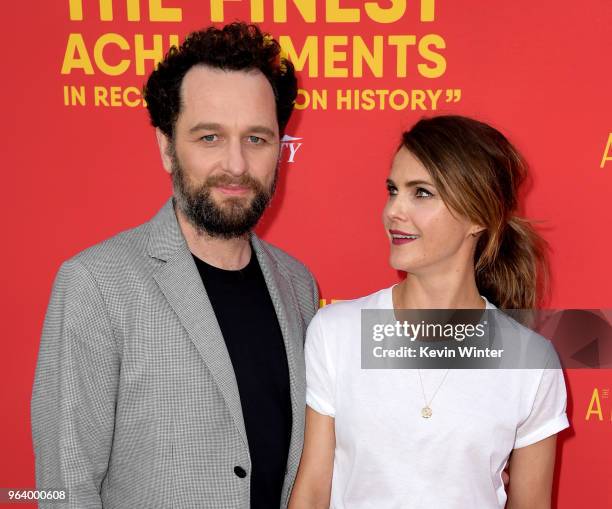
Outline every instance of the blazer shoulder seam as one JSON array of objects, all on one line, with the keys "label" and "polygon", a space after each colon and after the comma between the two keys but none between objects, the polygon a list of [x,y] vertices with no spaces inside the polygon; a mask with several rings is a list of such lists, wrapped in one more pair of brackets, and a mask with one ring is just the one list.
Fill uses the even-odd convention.
[{"label": "blazer shoulder seam", "polygon": [[119,350],[116,336],[108,310],[108,306],[97,280],[91,271],[81,259],[75,258],[67,261],[62,264],[67,267],[69,264],[73,264],[84,272],[85,276],[91,283],[102,305],[103,313],[112,335],[116,353],[119,354]]}]

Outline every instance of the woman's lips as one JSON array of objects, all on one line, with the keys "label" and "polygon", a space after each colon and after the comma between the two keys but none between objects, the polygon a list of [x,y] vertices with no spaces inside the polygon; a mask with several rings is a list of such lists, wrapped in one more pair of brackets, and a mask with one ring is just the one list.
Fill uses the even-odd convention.
[{"label": "woman's lips", "polygon": [[398,230],[389,230],[391,237],[392,244],[397,245],[401,245],[406,244],[418,239],[419,235],[411,233]]},{"label": "woman's lips", "polygon": [[395,238],[392,237],[392,243],[395,245],[400,245],[412,242],[418,239]]}]

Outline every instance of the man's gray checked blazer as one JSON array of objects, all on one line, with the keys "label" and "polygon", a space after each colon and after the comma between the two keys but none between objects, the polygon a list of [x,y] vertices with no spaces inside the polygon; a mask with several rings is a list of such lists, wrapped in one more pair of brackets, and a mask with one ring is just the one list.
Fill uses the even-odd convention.
[{"label": "man's gray checked blazer", "polygon": [[[170,199],[151,221],[87,249],[62,264],[55,281],[44,324],[31,402],[33,444],[36,458],[37,489],[68,489],[68,503],[51,507],[126,509],[184,508],[249,509],[250,460],[238,389],[229,355],[199,273],[182,234]],[[251,240],[273,302],[283,336],[288,360],[293,421],[288,463],[280,507],[285,507],[296,473],[303,445],[305,401],[304,337],[307,325],[318,307],[318,293],[312,275],[301,263],[252,234]],[[249,474],[242,479],[233,472],[238,465]]]}]

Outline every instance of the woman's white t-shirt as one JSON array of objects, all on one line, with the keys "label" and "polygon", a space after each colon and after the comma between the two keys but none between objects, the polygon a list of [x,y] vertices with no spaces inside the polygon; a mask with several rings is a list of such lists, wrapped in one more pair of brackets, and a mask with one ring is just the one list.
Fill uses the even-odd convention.
[{"label": "woman's white t-shirt", "polygon": [[[307,385],[307,404],[317,412],[334,417],[336,442],[330,508],[335,509],[503,508],[507,498],[501,476],[512,450],[535,443],[569,426],[566,414],[566,391],[562,371],[558,369],[451,369],[440,386],[447,370],[381,369],[361,369],[361,309],[393,309],[392,287],[359,299],[336,303],[320,309],[309,325],[305,345]],[[431,405],[434,414],[428,419],[422,418],[423,390],[429,400],[439,386]],[[487,301],[487,309],[496,308]]]}]

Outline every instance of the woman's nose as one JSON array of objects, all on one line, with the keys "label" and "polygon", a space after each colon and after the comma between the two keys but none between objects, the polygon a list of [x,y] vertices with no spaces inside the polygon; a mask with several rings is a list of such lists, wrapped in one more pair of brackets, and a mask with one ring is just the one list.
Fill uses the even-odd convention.
[{"label": "woman's nose", "polygon": [[408,209],[404,203],[396,197],[389,200],[386,206],[384,211],[384,215],[390,220],[398,220],[405,221],[408,216]]}]

